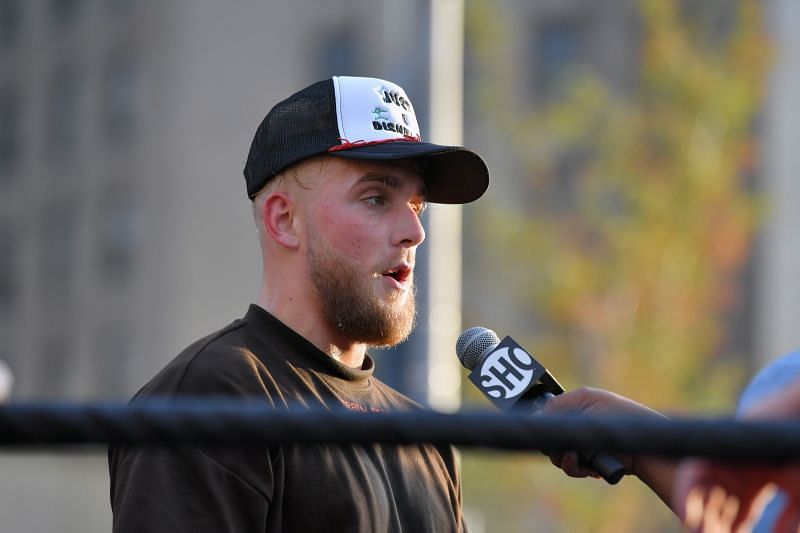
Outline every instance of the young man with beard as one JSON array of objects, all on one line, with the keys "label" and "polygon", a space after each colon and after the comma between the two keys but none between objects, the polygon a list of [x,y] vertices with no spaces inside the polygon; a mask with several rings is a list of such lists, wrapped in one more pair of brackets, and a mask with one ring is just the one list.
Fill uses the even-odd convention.
[{"label": "young man with beard", "polygon": [[[367,411],[414,410],[420,407],[376,379],[367,347],[394,345],[407,337],[415,323],[414,274],[416,250],[426,236],[419,218],[427,202],[462,203],[478,199],[488,186],[488,170],[479,156],[465,149],[422,143],[413,107],[402,89],[389,81],[367,78],[335,77],[309,86],[275,106],[263,120],[254,137],[244,172],[262,250],[263,272],[259,294],[243,318],[189,346],[138,392],[134,399],[183,396],[256,399],[281,409],[302,405],[314,408]],[[175,448],[116,446],[109,451],[114,532],[395,531],[463,531],[460,482],[451,447],[419,446],[282,446],[251,448],[186,445]]]},{"label": "young man with beard", "polygon": [[[180,396],[263,401],[279,410],[299,406],[374,412],[421,408],[374,377],[368,346],[391,346],[407,338],[415,322],[414,273],[416,250],[426,236],[419,218],[427,202],[464,203],[478,199],[488,187],[488,171],[480,157],[467,149],[422,143],[411,102],[399,86],[379,79],[337,77],[311,85],[273,107],[257,129],[244,171],[262,252],[262,279],[257,297],[243,318],[189,346],[136,394],[135,399]],[[464,531],[460,481],[451,448],[419,444],[407,446],[306,446],[236,447],[185,445],[171,448],[114,446],[108,451],[114,532],[378,532],[401,531],[425,532]],[[653,457],[621,457],[628,472],[638,477],[683,517],[687,492],[705,479],[706,470],[685,470],[676,498],[672,493],[677,462]],[[551,413],[578,411],[597,414],[662,415],[628,399],[606,391],[584,388],[555,397],[544,408]],[[597,475],[579,463],[576,452],[550,453],[551,460],[572,477]]]}]

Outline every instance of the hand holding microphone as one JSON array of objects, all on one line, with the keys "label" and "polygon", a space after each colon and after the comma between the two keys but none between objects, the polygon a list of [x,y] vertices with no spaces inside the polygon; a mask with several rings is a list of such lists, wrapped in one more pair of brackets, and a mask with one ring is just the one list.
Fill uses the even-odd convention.
[{"label": "hand holding microphone", "polygon": [[[504,410],[524,411],[534,413],[540,410],[551,398],[564,392],[563,388],[553,376],[537,361],[511,338],[507,337],[501,341],[495,332],[487,328],[474,327],[465,331],[459,338],[456,345],[456,351],[459,359],[464,367],[470,370],[469,378],[493,404]],[[625,473],[625,467],[613,456],[604,452],[581,452],[579,456],[581,464],[598,473],[610,484],[616,484]]]}]

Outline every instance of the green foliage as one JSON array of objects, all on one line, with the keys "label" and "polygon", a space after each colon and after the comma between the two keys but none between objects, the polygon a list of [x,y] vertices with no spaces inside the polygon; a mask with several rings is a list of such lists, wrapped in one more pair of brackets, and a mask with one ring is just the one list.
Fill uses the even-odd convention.
[{"label": "green foliage", "polygon": [[[520,176],[495,176],[495,180],[515,180],[517,206],[510,208],[508,199],[497,199],[501,206],[483,205],[481,228],[475,230],[490,254],[508,258],[502,279],[495,280],[521,315],[536,317],[535,336],[514,335],[535,353],[547,355],[547,363],[565,384],[586,383],[613,390],[662,410],[691,412],[728,411],[745,374],[741,354],[724,353],[726,321],[740,303],[742,273],[750,254],[762,204],[752,185],[757,149],[754,122],[759,108],[768,51],[759,2],[746,0],[725,4],[732,12],[729,28],[710,28],[697,13],[697,4],[658,0],[638,1],[640,37],[630,42],[638,47],[638,78],[634,86],[620,91],[587,70],[571,72],[560,98],[529,107],[510,87],[517,86],[513,71],[497,59],[513,47],[507,20],[494,2],[467,2],[468,43],[476,59],[473,93],[486,122],[500,132],[515,132],[505,140]],[[640,530],[654,512],[655,500],[633,482],[612,492],[547,473],[540,474],[561,492],[553,524],[569,524],[569,530]],[[469,456],[464,466],[468,492],[478,476],[486,488],[488,472],[481,458]],[[530,486],[528,504],[543,495]],[[521,102],[512,106],[496,106],[495,102]],[[596,510],[598,499],[608,503]]]}]

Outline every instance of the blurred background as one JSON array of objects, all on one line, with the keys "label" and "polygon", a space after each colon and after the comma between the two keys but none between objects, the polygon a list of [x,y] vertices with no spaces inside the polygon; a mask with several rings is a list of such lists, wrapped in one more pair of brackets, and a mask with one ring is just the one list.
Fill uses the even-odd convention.
[{"label": "blurred background", "polygon": [[[433,205],[426,216],[429,238],[420,262],[421,307],[418,330],[406,344],[375,355],[381,377],[427,405],[444,410],[490,408],[464,380],[452,348],[462,328],[479,324],[513,336],[570,388],[585,385],[607,388],[669,413],[717,416],[732,411],[744,382],[764,363],[800,345],[800,238],[800,182],[792,175],[800,166],[800,33],[800,6],[792,0],[394,0],[243,0],[225,3],[208,0],[0,0],[0,374],[13,376],[9,400],[125,400],[187,344],[243,315],[259,284],[259,254],[241,172],[253,133],[269,107],[294,91],[333,74],[378,76],[401,84],[412,98],[427,140],[463,143],[485,156],[493,176],[490,190],[481,201],[460,209]],[[539,454],[462,453],[466,511],[471,531],[679,531],[671,514],[634,478],[612,488],[599,481],[566,479]],[[111,530],[104,449],[60,451],[4,450],[0,456],[2,531],[98,532]]]}]

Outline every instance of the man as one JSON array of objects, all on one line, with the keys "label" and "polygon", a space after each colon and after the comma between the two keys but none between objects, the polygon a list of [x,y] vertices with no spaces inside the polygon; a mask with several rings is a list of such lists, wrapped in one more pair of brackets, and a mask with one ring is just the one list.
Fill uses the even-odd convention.
[{"label": "man", "polygon": [[[188,347],[137,393],[136,398],[191,396],[257,399],[282,410],[294,405],[331,409],[344,407],[360,411],[414,410],[420,407],[373,377],[373,365],[366,348],[396,344],[406,338],[414,324],[414,270],[416,249],[426,237],[419,218],[427,202],[462,203],[478,199],[488,187],[488,172],[482,159],[471,151],[422,142],[412,104],[402,88],[388,81],[366,78],[336,77],[313,84],[274,106],[257,129],[244,171],[262,251],[263,275],[257,299],[242,319]],[[340,446],[212,447],[193,445],[170,448],[117,446],[109,450],[113,523],[116,532],[387,531],[463,531],[460,482],[451,448],[420,445],[410,446]]]}]

